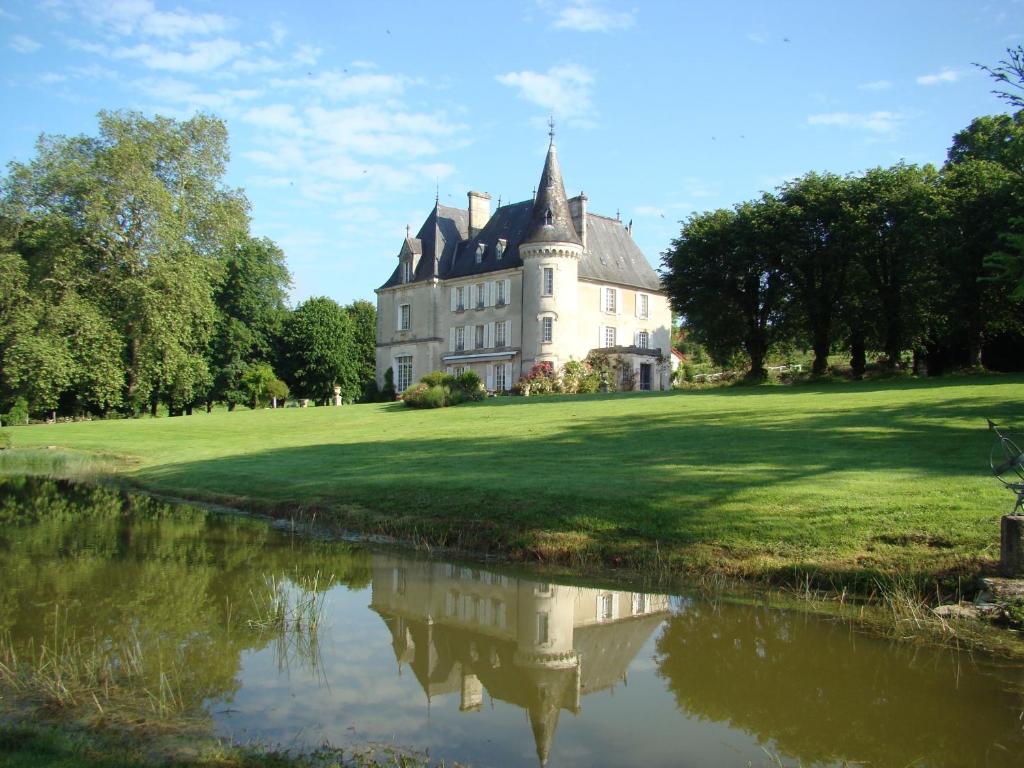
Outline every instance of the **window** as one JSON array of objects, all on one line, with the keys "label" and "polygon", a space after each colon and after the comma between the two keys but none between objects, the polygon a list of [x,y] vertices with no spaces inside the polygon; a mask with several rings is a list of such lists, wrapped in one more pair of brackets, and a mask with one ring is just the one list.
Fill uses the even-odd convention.
[{"label": "window", "polygon": [[550,267],[545,267],[543,270],[543,274],[542,295],[547,296],[553,296],[553,277],[554,269]]},{"label": "window", "polygon": [[478,243],[475,253],[475,260],[477,264],[482,263],[483,257],[487,246],[483,243]]},{"label": "window", "polygon": [[547,612],[537,613],[537,644],[541,645],[549,643],[549,615]]},{"label": "window", "polygon": [[634,615],[640,615],[648,612],[649,608],[649,600],[647,594],[634,594],[632,598],[632,611]]},{"label": "window", "polygon": [[646,349],[649,347],[649,335],[648,331],[639,331],[637,335],[637,345],[639,348]]},{"label": "window", "polygon": [[491,610],[492,624],[497,627],[504,629],[506,625],[506,607],[504,602],[495,598],[491,598]]},{"label": "window", "polygon": [[477,309],[483,309],[485,305],[486,291],[486,286],[483,282],[476,285],[476,305]]},{"label": "window", "polygon": [[399,330],[405,331],[410,330],[411,324],[411,305],[407,304],[400,305],[399,326]]},{"label": "window", "polygon": [[475,348],[479,349],[484,347],[484,333],[485,327],[483,324],[475,326]]},{"label": "window", "polygon": [[553,318],[549,317],[544,317],[542,320],[542,328],[541,341],[544,343],[548,343],[552,342],[553,336]]},{"label": "window", "polygon": [[610,620],[614,618],[615,608],[615,597],[613,593],[604,593],[598,597],[598,620]]},{"label": "window", "polygon": [[396,384],[396,388],[398,392],[404,392],[412,383],[412,356],[400,356],[395,359],[396,376],[395,380]]},{"label": "window", "polygon": [[465,289],[464,285],[456,288],[456,311],[464,311],[465,307]]},{"label": "window", "polygon": [[412,282],[413,276],[412,265],[411,260],[407,260],[403,262],[403,282],[408,283]]},{"label": "window", "polygon": [[465,348],[465,328],[461,326],[455,329],[455,347],[456,351],[463,351]]},{"label": "window", "polygon": [[637,316],[640,318],[645,319],[649,317],[649,296],[646,294],[637,294]]},{"label": "window", "polygon": [[616,347],[616,328],[611,326],[606,326],[604,330],[604,347]]},{"label": "window", "polygon": [[504,306],[507,301],[505,293],[505,280],[500,280],[496,282],[496,306]]},{"label": "window", "polygon": [[506,388],[505,369],[505,365],[499,363],[494,366],[494,387],[496,391],[504,391]]},{"label": "window", "polygon": [[606,287],[604,290],[604,312],[611,314],[615,314],[617,311],[617,292],[615,288]]},{"label": "window", "polygon": [[500,261],[507,246],[507,240],[503,238],[499,238],[497,242],[495,247],[496,259]]},{"label": "window", "polygon": [[506,346],[506,323],[503,321],[495,324],[495,347],[501,348]]},{"label": "window", "polygon": [[393,591],[398,595],[403,595],[406,593],[407,577],[406,569],[402,567],[393,569]]},{"label": "window", "polygon": [[457,377],[462,375],[465,371],[465,366],[454,366],[452,369],[452,374]]}]

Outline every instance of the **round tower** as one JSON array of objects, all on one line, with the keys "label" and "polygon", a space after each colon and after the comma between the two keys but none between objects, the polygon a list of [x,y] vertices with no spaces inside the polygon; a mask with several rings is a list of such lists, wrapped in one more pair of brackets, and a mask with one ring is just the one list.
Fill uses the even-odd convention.
[{"label": "round tower", "polygon": [[552,123],[549,147],[526,235],[519,245],[519,255],[523,263],[523,328],[522,335],[523,375],[527,374],[536,363],[550,362],[556,370],[568,360],[576,346],[577,281],[579,260],[583,252],[582,241],[574,225],[564,188],[555,145]]}]

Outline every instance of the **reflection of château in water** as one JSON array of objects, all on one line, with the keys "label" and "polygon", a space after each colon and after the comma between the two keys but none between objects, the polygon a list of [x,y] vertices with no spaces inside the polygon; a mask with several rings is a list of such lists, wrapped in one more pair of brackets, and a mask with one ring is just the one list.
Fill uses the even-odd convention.
[{"label": "reflection of ch\u00e2teau in water", "polygon": [[578,714],[582,695],[612,687],[625,678],[627,667],[668,611],[668,596],[548,584],[450,564],[378,556],[374,558],[371,606],[388,624],[401,674],[402,665],[409,665],[428,697],[459,692],[463,711],[480,709],[485,688],[492,697],[526,708],[542,766],[546,763],[561,708]]}]

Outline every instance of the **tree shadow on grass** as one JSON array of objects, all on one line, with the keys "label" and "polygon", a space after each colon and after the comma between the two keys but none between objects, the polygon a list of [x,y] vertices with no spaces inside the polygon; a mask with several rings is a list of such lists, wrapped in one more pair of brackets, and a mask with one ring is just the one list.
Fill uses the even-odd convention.
[{"label": "tree shadow on grass", "polygon": [[[394,518],[452,527],[472,526],[585,535],[597,541],[654,540],[679,544],[706,543],[743,548],[776,542],[791,549],[839,546],[832,541],[940,526],[945,537],[957,539],[1002,510],[988,508],[999,493],[986,474],[990,437],[983,418],[1007,406],[1000,399],[974,396],[942,401],[803,413],[749,411],[721,419],[707,413],[660,413],[642,420],[586,415],[536,433],[492,434],[484,417],[475,433],[412,440],[390,434],[377,439],[265,450],[212,460],[148,467],[137,474],[143,484],[184,494],[252,502],[261,505],[332,507],[355,505]],[[507,407],[503,398],[476,405],[483,418],[488,409]],[[537,408],[540,423],[546,409]]]}]

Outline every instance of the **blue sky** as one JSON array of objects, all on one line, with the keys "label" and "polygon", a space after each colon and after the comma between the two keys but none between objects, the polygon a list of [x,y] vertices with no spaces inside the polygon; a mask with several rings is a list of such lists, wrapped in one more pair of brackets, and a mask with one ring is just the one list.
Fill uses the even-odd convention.
[{"label": "blue sky", "polygon": [[567,192],[587,191],[592,211],[634,221],[634,237],[654,265],[691,212],[732,205],[808,171],[850,172],[900,161],[941,164],[951,137],[975,116],[1006,111],[973,61],[994,64],[1024,39],[1024,2],[929,1],[621,2],[610,0],[427,2],[163,2],[159,0],[0,0],[0,81],[5,116],[0,126],[0,159],[28,160],[39,133],[95,134],[98,110],[132,109],[184,118],[199,110],[217,113],[229,126],[232,155],[227,182],[244,188],[252,204],[252,233],[271,237],[284,249],[294,276],[293,301],[324,294],[344,303],[372,295],[393,269],[407,223],[416,230],[430,209],[437,185],[442,203],[465,207],[468,189],[485,191],[505,202],[527,199],[540,176],[547,140],[547,116],[553,112]]}]

